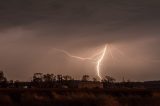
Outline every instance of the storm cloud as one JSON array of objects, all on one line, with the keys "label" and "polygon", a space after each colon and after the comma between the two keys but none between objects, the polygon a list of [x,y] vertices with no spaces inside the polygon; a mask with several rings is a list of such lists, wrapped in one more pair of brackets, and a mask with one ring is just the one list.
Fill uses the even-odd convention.
[{"label": "storm cloud", "polygon": [[160,70],[159,63],[160,65],[160,47],[159,49],[160,41],[160,13],[159,15],[160,7],[160,0],[122,0],[124,1],[116,0],[44,0],[4,0],[0,2],[0,68],[5,72],[9,79],[29,80],[33,73],[37,72],[61,74],[67,74],[72,75],[76,78],[78,78],[84,74],[88,74],[92,76],[96,76],[95,68],[95,64],[87,62],[83,62],[69,58],[62,53],[52,50],[55,48],[63,49],[75,55],[87,57],[102,49],[107,42],[113,46],[112,51],[115,58],[107,57],[105,59],[102,66],[102,71],[103,75],[111,75],[120,81],[123,76],[127,79],[136,80],[154,80],[159,78]]}]

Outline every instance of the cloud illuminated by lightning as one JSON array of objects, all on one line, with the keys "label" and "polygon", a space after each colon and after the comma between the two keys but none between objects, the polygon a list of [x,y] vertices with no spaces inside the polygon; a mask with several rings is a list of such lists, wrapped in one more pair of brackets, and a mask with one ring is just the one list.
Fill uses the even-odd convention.
[{"label": "cloud illuminated by lightning", "polygon": [[[78,59],[83,61],[88,60],[93,62],[96,63],[96,67],[97,75],[98,76],[100,80],[102,80],[102,76],[100,74],[100,68],[102,61],[103,60],[107,50],[108,46],[106,44],[104,48],[102,51],[101,51],[93,55],[94,56],[88,57],[86,58],[73,55],[68,52],[67,51],[55,48],[53,49],[59,51],[63,53],[72,58]],[[98,55],[98,59],[96,58]]]}]

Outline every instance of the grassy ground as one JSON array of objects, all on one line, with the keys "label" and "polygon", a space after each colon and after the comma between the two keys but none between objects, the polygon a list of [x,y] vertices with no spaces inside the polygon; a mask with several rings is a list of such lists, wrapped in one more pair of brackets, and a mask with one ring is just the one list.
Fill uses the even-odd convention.
[{"label": "grassy ground", "polygon": [[0,106],[48,106],[160,106],[160,92],[158,91],[150,91],[142,89],[116,89],[112,90],[96,89],[89,90],[91,89],[0,89]]}]

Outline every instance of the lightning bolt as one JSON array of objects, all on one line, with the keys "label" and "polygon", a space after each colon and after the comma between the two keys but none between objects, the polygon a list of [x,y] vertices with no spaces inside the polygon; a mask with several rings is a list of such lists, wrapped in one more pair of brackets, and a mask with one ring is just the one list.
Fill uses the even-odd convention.
[{"label": "lightning bolt", "polygon": [[81,57],[73,55],[68,52],[67,51],[55,48],[54,49],[63,53],[72,58],[75,58],[83,61],[88,60],[93,60],[93,58],[89,58],[91,57],[87,58]]},{"label": "lightning bolt", "polygon": [[101,56],[100,57],[97,62],[97,74],[100,79],[101,81],[102,79],[102,78],[100,74],[100,66],[105,55],[107,49],[107,45],[106,45],[103,51]]},{"label": "lightning bolt", "polygon": [[[109,46],[105,45],[104,49],[101,51],[97,53],[90,57],[86,57],[86,58],[73,55],[68,52],[67,51],[55,48],[53,49],[63,53],[72,58],[78,59],[83,61],[88,60],[93,62],[96,63],[96,67],[97,75],[99,78],[101,82],[102,78],[100,74],[100,67],[106,53],[107,49],[107,47]],[[97,57],[98,55],[98,59],[95,59],[95,57]]]}]

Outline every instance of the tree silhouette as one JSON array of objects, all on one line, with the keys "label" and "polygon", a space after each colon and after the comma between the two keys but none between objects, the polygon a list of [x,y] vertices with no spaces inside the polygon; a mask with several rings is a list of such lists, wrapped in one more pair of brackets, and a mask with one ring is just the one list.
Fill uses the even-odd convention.
[{"label": "tree silhouette", "polygon": [[33,82],[42,82],[43,80],[43,74],[41,73],[34,73],[33,78]]},{"label": "tree silhouette", "polygon": [[113,77],[109,76],[105,76],[104,81],[105,82],[112,83],[116,81]]},{"label": "tree silhouette", "polygon": [[44,75],[43,76],[43,81],[46,82],[52,82],[56,80],[56,76],[53,75],[55,74],[46,74]]},{"label": "tree silhouette", "polygon": [[97,78],[94,77],[93,80],[93,82],[97,82]]},{"label": "tree silhouette", "polygon": [[83,81],[89,81],[89,77],[90,79],[89,75],[83,75],[82,80]]},{"label": "tree silhouette", "polygon": [[63,76],[61,75],[57,75],[57,80],[58,82],[62,82],[63,80]]},{"label": "tree silhouette", "polygon": [[66,76],[63,76],[63,79],[66,81],[72,80],[72,77],[68,75],[64,75]]},{"label": "tree silhouette", "polygon": [[0,71],[0,87],[6,87],[7,85],[7,80],[4,76],[4,75],[3,71]]},{"label": "tree silhouette", "polygon": [[44,74],[43,77],[43,87],[46,88],[53,88],[56,80],[56,76],[53,75],[55,74]]},{"label": "tree silhouette", "polygon": [[6,82],[7,80],[4,76],[4,75],[3,71],[0,71],[0,83]]}]

